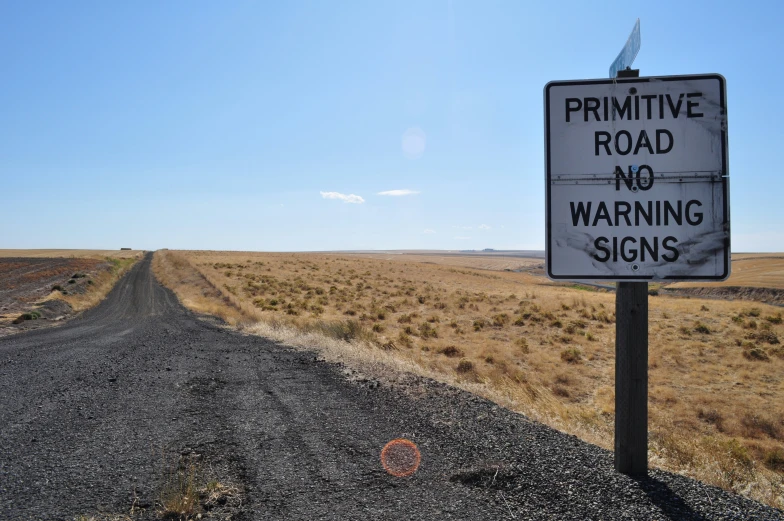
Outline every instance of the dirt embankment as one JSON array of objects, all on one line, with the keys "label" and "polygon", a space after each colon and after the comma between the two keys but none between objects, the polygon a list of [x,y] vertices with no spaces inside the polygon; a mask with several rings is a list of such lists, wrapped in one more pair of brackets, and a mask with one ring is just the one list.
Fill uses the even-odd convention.
[{"label": "dirt embankment", "polygon": [[124,259],[9,257],[0,259],[0,336],[11,334],[21,331],[41,328],[67,318],[76,312],[90,307],[99,302],[119,277],[136,261],[132,258]]},{"label": "dirt embankment", "polygon": [[727,300],[743,300],[760,302],[773,305],[784,306],[784,290],[772,288],[733,286],[708,286],[706,287],[686,287],[662,288],[667,294],[678,295],[684,295],[715,298]]}]

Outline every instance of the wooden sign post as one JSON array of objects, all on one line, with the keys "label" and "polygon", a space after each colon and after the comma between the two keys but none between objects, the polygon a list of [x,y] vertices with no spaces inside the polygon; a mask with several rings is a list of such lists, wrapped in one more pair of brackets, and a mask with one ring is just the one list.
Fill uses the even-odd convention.
[{"label": "wooden sign post", "polygon": [[647,405],[648,385],[648,284],[644,282],[618,282],[616,293],[616,344],[615,377],[615,469],[623,474],[647,474],[647,429],[648,409]]},{"label": "wooden sign post", "polygon": [[[648,411],[648,282],[618,282],[616,289],[615,423],[614,460],[616,471],[626,474],[646,474],[648,469],[647,454],[648,433],[647,429]],[[617,78],[639,77],[639,69],[632,70],[627,69],[618,71]]]}]

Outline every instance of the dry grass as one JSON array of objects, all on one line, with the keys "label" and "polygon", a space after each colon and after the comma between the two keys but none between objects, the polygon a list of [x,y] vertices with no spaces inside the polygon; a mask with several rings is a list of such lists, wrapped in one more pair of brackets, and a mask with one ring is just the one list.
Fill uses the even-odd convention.
[{"label": "dry grass", "polygon": [[[409,371],[456,385],[600,446],[612,449],[614,400],[614,295],[554,285],[527,273],[492,272],[423,263],[325,254],[270,254],[231,252],[159,252],[153,261],[157,277],[174,289],[185,304],[199,311],[215,314],[244,329],[294,345],[321,349],[327,359],[340,360],[374,376]],[[780,508],[784,505],[784,349],[779,341],[784,335],[779,308],[750,303],[664,297],[650,297],[650,434],[652,463],[746,495]]]},{"label": "dry grass", "polygon": [[415,262],[420,263],[426,263],[457,267],[499,271],[528,269],[543,265],[545,259],[539,258],[530,258],[499,255],[468,255],[446,254],[441,255],[433,254],[389,253],[362,253],[358,254],[343,255],[348,258],[356,257],[407,263]]},{"label": "dry grass", "polygon": [[188,521],[200,513],[201,509],[199,498],[199,485],[197,479],[197,462],[192,458],[181,457],[176,464],[169,471],[159,497],[160,507],[158,512],[161,518],[182,521]]},{"label": "dry grass", "polygon": [[168,470],[160,493],[157,512],[161,519],[173,521],[194,521],[200,519],[231,518],[242,505],[243,496],[241,488],[208,477],[202,465],[201,460],[196,454],[177,458]]},{"label": "dry grass", "polygon": [[154,275],[163,284],[175,290],[179,299],[185,306],[198,312],[213,315],[219,317],[231,325],[235,325],[248,318],[234,304],[230,295],[225,295],[191,264],[189,260],[181,253],[165,250],[156,252],[153,258],[152,267]]}]

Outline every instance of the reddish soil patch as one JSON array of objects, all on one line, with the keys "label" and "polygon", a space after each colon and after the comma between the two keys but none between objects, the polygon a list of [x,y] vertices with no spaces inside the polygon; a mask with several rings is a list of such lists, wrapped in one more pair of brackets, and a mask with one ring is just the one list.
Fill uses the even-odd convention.
[{"label": "reddish soil patch", "polygon": [[[55,291],[60,291],[65,294],[82,293],[91,282],[93,274],[109,267],[108,263],[99,260],[79,258],[0,258],[0,335],[12,333],[18,330],[39,327],[45,324],[30,320],[18,325],[11,324],[22,314],[35,309],[35,304]],[[40,318],[44,320],[55,319],[70,312],[70,306],[59,300],[56,305],[52,303],[45,305],[39,311]]]}]

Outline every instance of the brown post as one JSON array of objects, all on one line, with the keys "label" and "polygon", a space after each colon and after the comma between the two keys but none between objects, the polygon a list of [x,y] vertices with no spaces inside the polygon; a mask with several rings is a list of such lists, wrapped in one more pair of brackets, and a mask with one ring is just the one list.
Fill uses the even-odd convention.
[{"label": "brown post", "polygon": [[648,284],[644,282],[618,282],[616,293],[616,351],[615,374],[615,469],[625,474],[647,474],[647,416],[648,364]]}]

